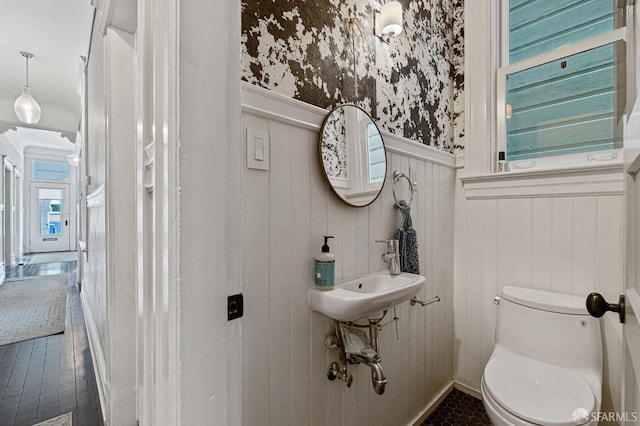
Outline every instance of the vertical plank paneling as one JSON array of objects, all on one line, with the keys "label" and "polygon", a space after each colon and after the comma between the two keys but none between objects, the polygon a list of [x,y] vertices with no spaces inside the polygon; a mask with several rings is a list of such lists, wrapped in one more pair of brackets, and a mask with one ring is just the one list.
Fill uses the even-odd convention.
[{"label": "vertical plank paneling", "polygon": [[356,269],[355,273],[359,275],[369,272],[369,259],[371,255],[369,245],[369,208],[359,208],[356,212],[356,251]]},{"label": "vertical plank paneling", "polygon": [[[454,290],[454,255],[447,256],[448,253],[454,254],[454,239],[450,237],[454,232],[454,217],[455,209],[454,205],[455,195],[453,190],[445,191],[443,203],[446,206],[444,210],[448,238],[439,255],[440,261],[445,262],[450,266],[447,269],[446,278],[440,285],[443,300],[441,308],[444,312],[445,334],[445,341],[441,343],[445,351],[445,359],[441,367],[443,372],[443,380],[447,381],[454,375],[453,361],[454,335],[453,322],[454,324],[454,310],[453,306]],[[446,179],[448,183],[448,188],[455,188],[456,173],[454,169],[446,168]]]},{"label": "vertical plank paneling", "polygon": [[356,275],[358,258],[357,255],[357,241],[358,243],[357,233],[358,229],[357,224],[357,209],[353,208],[344,208],[340,210],[343,212],[341,221],[342,247],[342,263],[343,279],[349,278]]},{"label": "vertical plank paneling", "polygon": [[[410,358],[408,367],[411,372],[415,372],[410,377],[409,385],[410,411],[414,412],[420,408],[421,395],[423,395],[424,385],[426,378],[424,358],[424,315],[422,311],[418,309],[412,309],[410,313],[409,325],[410,329],[409,345],[410,349]],[[425,193],[425,167],[424,163],[416,163],[414,167],[416,167],[418,184],[418,190],[416,193],[416,206],[422,214],[417,215],[419,220],[415,226],[419,249],[419,260],[421,267],[421,273],[425,275],[425,265],[424,260],[426,251],[430,249],[425,241],[425,226],[427,222],[421,219],[426,208]],[[419,298],[423,298],[426,290],[422,290],[418,295]]]},{"label": "vertical plank paneling", "polygon": [[514,254],[514,244],[516,223],[514,219],[515,215],[515,200],[511,199],[506,199],[502,200],[498,200],[498,215],[499,231],[498,240],[498,292],[505,286],[510,286],[515,285],[515,279],[514,272],[516,260]]},{"label": "vertical plank paneling", "polygon": [[420,309],[426,310],[428,328],[431,328],[431,345],[432,349],[431,360],[428,364],[433,378],[428,393],[433,394],[446,383],[448,372],[444,369],[445,359],[450,357],[450,348],[443,342],[447,342],[446,327],[444,321],[445,307],[449,302],[443,291],[445,287],[449,269],[452,265],[445,259],[440,257],[440,253],[445,251],[451,235],[446,224],[451,216],[451,207],[445,203],[447,193],[451,193],[450,182],[447,178],[446,168],[440,166],[433,166],[432,173],[433,184],[432,203],[425,208],[432,214],[431,225],[432,232],[431,243],[428,248],[431,266],[433,273],[433,281],[427,292],[428,297],[441,296],[441,302]]},{"label": "vertical plank paneling", "polygon": [[[269,299],[270,311],[269,332],[270,336],[269,357],[270,424],[289,425],[291,408],[290,368],[282,368],[291,365],[290,352],[291,339],[290,334],[290,315],[291,309],[289,297],[291,258],[287,255],[291,250],[291,196],[290,156],[291,146],[290,130],[280,123],[270,122],[271,161],[269,176],[269,221],[270,239],[269,244],[270,262],[269,281],[270,295]],[[280,297],[272,297],[275,293]]]},{"label": "vertical plank paneling", "polygon": [[[483,367],[493,347],[493,331],[496,319],[496,308],[485,300],[506,285],[525,286],[582,296],[595,288],[616,300],[622,278],[622,197],[617,195],[589,196],[565,196],[540,198],[526,197],[492,200],[466,200],[463,189],[458,185],[456,189],[454,280],[456,287],[454,306],[454,333],[456,349],[454,349],[454,375],[458,381],[479,390]],[[616,372],[619,367],[618,329],[604,320],[605,370],[604,403],[615,400],[618,380]],[[474,311],[473,300],[478,297],[478,285],[484,301],[481,312]],[[497,274],[494,278],[492,265],[495,261]],[[455,354],[459,351],[463,352],[459,358]],[[483,338],[476,338],[480,332]]]},{"label": "vertical plank paneling", "polygon": [[573,249],[572,239],[573,233],[573,198],[554,198],[552,201],[552,215],[553,219],[552,230],[552,272],[551,287],[552,291],[563,293],[571,293],[572,273]]},{"label": "vertical plank paneling", "polygon": [[[615,300],[623,289],[622,265],[623,261],[623,222],[622,217],[623,205],[623,201],[622,197],[616,196],[610,196],[606,197],[599,197],[597,205],[597,244],[596,255],[597,273],[595,286],[596,290],[602,293],[606,300]],[[618,286],[611,283],[622,283]]]},{"label": "vertical plank paneling", "polygon": [[[382,426],[390,424],[406,424],[426,408],[426,404],[453,378],[453,237],[454,171],[450,168],[394,153],[388,156],[387,183],[378,200],[368,207],[357,209],[345,206],[329,191],[320,173],[316,150],[317,133],[288,123],[263,119],[244,113],[244,126],[269,130],[271,151],[270,171],[266,172],[246,169],[243,173],[244,269],[246,302],[245,325],[245,379],[244,423],[278,425],[345,425]],[[380,353],[389,384],[383,396],[376,395],[372,389],[369,368],[365,365],[348,365],[355,383],[348,389],[342,381],[327,381],[326,370],[329,363],[339,360],[339,353],[324,347],[324,337],[334,329],[332,320],[310,310],[306,303],[307,289],[312,286],[313,257],[320,251],[323,234],[337,237],[330,244],[336,257],[336,280],[389,268],[380,258],[386,247],[374,240],[392,238],[400,224],[401,214],[393,207],[392,174],[395,169],[408,174],[410,168],[417,171],[418,185],[411,212],[419,243],[421,269],[428,282],[420,297],[442,296],[442,303],[423,308],[404,303],[397,307],[399,341],[392,323],[380,332]],[[403,180],[397,185],[400,198],[408,198],[408,184]],[[385,320],[394,318],[392,309]]]},{"label": "vertical plank paneling", "polygon": [[514,240],[513,244],[514,252],[514,284],[518,286],[527,287],[532,287],[531,276],[531,242],[533,229],[532,228],[532,200],[528,198],[514,199]]},{"label": "vertical plank paneling", "polygon": [[291,327],[291,345],[290,349],[291,369],[291,425],[298,425],[308,423],[310,403],[309,362],[310,355],[309,340],[310,313],[306,305],[307,291],[313,284],[313,277],[312,273],[313,263],[309,248],[311,242],[310,233],[311,224],[310,199],[309,189],[311,180],[310,169],[306,163],[300,159],[308,159],[315,150],[315,134],[298,128],[292,135],[293,142],[290,146],[290,154],[289,162],[291,181],[291,212],[290,233],[295,237],[291,239],[289,256],[291,260],[290,299],[291,309],[289,323]]},{"label": "vertical plank paneling", "polygon": [[[595,289],[602,294],[606,300],[617,300],[618,295],[624,292],[623,263],[624,250],[623,223],[623,197],[617,196],[599,197],[596,207],[596,232],[597,236],[596,253],[596,266]],[[614,315],[604,317],[601,323],[604,334],[604,347],[603,368],[606,379],[603,388],[602,411],[619,411],[621,398],[621,372],[620,360],[624,356],[620,342],[622,327]]]},{"label": "vertical plank paneling", "polygon": [[[437,200],[435,194],[435,180],[434,175],[436,166],[427,162],[424,166],[424,177],[419,192],[424,201],[422,205],[421,215],[423,224],[417,231],[423,238],[424,244],[421,249],[420,266],[422,275],[426,278],[425,289],[420,293],[424,300],[433,295],[434,280],[433,259],[434,251],[439,249],[436,245],[434,235],[434,222],[433,213]],[[430,394],[430,390],[434,385],[431,379],[434,375],[433,367],[432,322],[431,309],[418,309],[419,338],[420,351],[418,352],[419,374],[421,374],[421,380],[419,380],[418,397],[422,400]]]},{"label": "vertical plank paneling", "polygon": [[532,287],[544,290],[551,290],[551,261],[552,247],[551,242],[552,228],[551,201],[547,198],[536,198],[532,200],[532,236],[531,247]]},{"label": "vertical plank paneling", "polygon": [[466,342],[466,336],[468,328],[466,318],[466,304],[467,294],[466,290],[468,286],[467,275],[468,232],[467,211],[470,207],[465,197],[464,190],[459,180],[455,184],[455,208],[454,215],[455,219],[454,240],[454,273],[453,277],[455,285],[461,290],[453,292],[453,333],[454,337],[453,356],[453,362],[454,376],[456,381],[467,384],[470,376],[467,373],[466,360],[463,354],[463,347],[462,342]]},{"label": "vertical plank paneling", "polygon": [[[349,266],[344,266],[348,263],[354,260],[353,254],[344,251],[349,245],[348,239],[352,232],[349,229],[343,226],[348,217],[351,209],[332,195],[328,199],[328,215],[329,233],[335,237],[331,244],[332,250],[336,258],[336,269],[335,280],[338,281],[347,278],[345,274],[345,269],[349,271]],[[336,380],[329,385],[329,411],[327,420],[329,424],[344,425],[344,398],[345,386],[343,382]],[[327,361],[327,365],[333,361],[339,361],[336,352],[332,351]]]},{"label": "vertical plank paneling", "polygon": [[573,252],[572,273],[572,283],[571,294],[582,295],[586,296],[595,286],[596,247],[597,229],[597,199],[590,197],[575,197],[574,202]]},{"label": "vertical plank paneling", "polygon": [[483,362],[478,355],[481,351],[482,339],[481,331],[482,321],[482,306],[478,302],[482,296],[482,253],[483,249],[482,232],[482,216],[481,201],[470,202],[467,212],[467,258],[466,262],[467,266],[466,281],[467,285],[466,296],[466,326],[468,331],[466,335],[466,341],[462,342],[464,354],[466,361],[466,377],[480,377]]},{"label": "vertical plank paneling", "polygon": [[[311,397],[310,402],[310,425],[323,425],[328,424],[330,382],[326,378],[326,368],[335,357],[324,345],[324,337],[332,327],[332,322],[323,315],[312,312],[311,317],[311,325],[309,331],[309,342],[311,357],[309,368],[310,372]],[[310,211],[309,232],[310,238],[308,252],[312,263],[316,254],[320,252],[323,240],[321,236],[329,234],[328,221],[328,189],[323,182],[316,151],[312,149],[311,154],[307,159],[310,172],[309,188],[310,200]],[[277,297],[276,294],[269,297]]]},{"label": "vertical plank paneling", "polygon": [[484,200],[482,203],[482,219],[483,223],[482,232],[482,239],[484,249],[482,255],[482,295],[481,299],[475,302],[482,306],[482,310],[487,314],[482,317],[482,327],[481,331],[482,337],[482,360],[488,359],[493,349],[495,324],[497,313],[497,308],[493,303],[493,299],[497,293],[498,233],[499,225],[498,223],[497,200]]},{"label": "vertical plank paneling", "polygon": [[[356,275],[357,259],[357,211],[360,209],[350,208],[341,209],[344,214],[341,223],[342,227],[343,249],[343,257],[344,261],[343,268],[343,279],[354,277]],[[352,408],[356,406],[357,396],[354,390],[347,388],[343,385],[341,390],[342,398],[342,425],[353,425],[356,421],[357,411]]]},{"label": "vertical plank paneling", "polygon": [[[268,172],[253,170],[246,170],[243,176],[243,209],[245,229],[244,236],[244,264],[252,266],[244,268],[245,289],[244,342],[244,389],[246,408],[244,415],[246,424],[257,424],[269,418],[269,334],[268,330],[269,316],[269,282],[264,278],[269,276],[269,185]],[[245,118],[245,127],[267,130],[268,122],[250,116]],[[259,358],[252,354],[262,354]]]}]

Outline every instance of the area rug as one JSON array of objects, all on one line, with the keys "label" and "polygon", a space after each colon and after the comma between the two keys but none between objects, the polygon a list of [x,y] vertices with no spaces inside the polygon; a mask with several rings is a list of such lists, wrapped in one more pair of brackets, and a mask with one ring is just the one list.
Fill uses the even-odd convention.
[{"label": "area rug", "polygon": [[63,415],[45,421],[32,426],[72,426],[72,413],[70,412]]},{"label": "area rug", "polygon": [[65,326],[68,274],[61,274],[57,275],[47,275],[32,277],[7,279],[0,286],[0,345],[4,345],[63,332]]},{"label": "area rug", "polygon": [[70,252],[61,252],[41,253],[33,255],[27,264],[35,264],[56,262],[60,262],[77,261],[77,251],[72,251]]}]

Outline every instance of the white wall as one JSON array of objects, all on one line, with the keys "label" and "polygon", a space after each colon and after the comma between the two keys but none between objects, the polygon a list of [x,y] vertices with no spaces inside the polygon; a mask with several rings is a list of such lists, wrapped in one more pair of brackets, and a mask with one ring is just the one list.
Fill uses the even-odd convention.
[{"label": "white wall", "polygon": [[134,425],[136,420],[135,319],[135,214],[135,132],[134,99],[134,35],[109,27],[104,35],[94,32],[88,70],[88,118],[89,128],[84,152],[88,154],[87,173],[92,179],[87,191],[87,257],[82,256],[82,299],[103,413],[106,425]]},{"label": "white wall", "polygon": [[[527,195],[522,188],[511,190],[515,193],[508,197],[484,197],[468,199],[464,188],[459,182],[456,186],[455,251],[455,380],[479,392],[483,370],[493,348],[497,306],[493,304],[493,299],[505,285],[541,289],[585,297],[592,291],[601,292],[607,300],[616,300],[621,288],[623,257],[623,201],[621,191],[614,188],[607,194]],[[622,330],[615,315],[607,315],[600,320],[605,335],[603,341],[605,348],[603,409],[611,409],[619,400],[620,335]],[[617,169],[618,179],[621,184],[621,169]],[[545,184],[541,178],[539,185]]]},{"label": "white wall", "polygon": [[[236,230],[238,238],[243,238],[245,315],[243,320],[244,405],[244,425],[403,425],[417,419],[452,382],[453,374],[453,261],[453,193],[454,179],[453,156],[413,142],[383,134],[388,150],[387,180],[381,195],[369,208],[345,207],[330,190],[322,177],[318,155],[318,130],[326,111],[250,86],[243,86],[243,128],[266,130],[270,136],[271,162],[268,172],[244,168],[242,180],[242,218],[245,228]],[[410,166],[417,170],[418,190],[414,198],[412,213],[414,227],[418,232],[421,272],[427,279],[425,288],[418,296],[422,300],[439,294],[443,301],[423,308],[405,303],[398,306],[399,342],[393,325],[386,326],[379,335],[382,365],[389,381],[383,396],[375,394],[371,386],[370,369],[364,365],[350,366],[355,381],[349,390],[342,381],[327,381],[326,370],[331,361],[339,361],[338,353],[325,347],[324,338],[333,328],[333,321],[307,307],[307,291],[313,284],[313,258],[320,250],[324,235],[332,234],[331,248],[336,257],[336,280],[388,268],[380,257],[386,247],[374,240],[391,238],[400,224],[400,213],[393,207],[392,188],[394,169],[408,174]],[[397,188],[407,190],[406,182],[400,182]]]}]

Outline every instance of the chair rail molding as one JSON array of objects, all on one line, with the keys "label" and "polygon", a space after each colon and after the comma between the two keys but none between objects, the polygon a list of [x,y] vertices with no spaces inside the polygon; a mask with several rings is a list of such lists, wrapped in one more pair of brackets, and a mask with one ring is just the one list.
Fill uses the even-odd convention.
[{"label": "chair rail molding", "polygon": [[105,205],[105,190],[104,183],[94,191],[92,193],[87,195],[87,208],[93,208],[100,207]]},{"label": "chair rail molding", "polygon": [[621,195],[623,191],[623,166],[621,162],[611,164],[583,167],[570,167],[542,170],[535,170],[519,172],[497,173],[460,177],[467,199],[488,199],[534,197],[563,197],[593,195]]}]

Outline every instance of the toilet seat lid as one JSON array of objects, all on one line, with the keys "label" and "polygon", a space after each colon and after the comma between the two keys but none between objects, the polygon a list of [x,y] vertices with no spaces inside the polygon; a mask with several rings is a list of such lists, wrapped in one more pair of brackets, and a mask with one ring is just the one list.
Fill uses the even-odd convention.
[{"label": "toilet seat lid", "polygon": [[575,416],[580,413],[590,416],[594,410],[596,402],[592,390],[584,378],[576,372],[509,352],[504,352],[496,355],[489,360],[485,369],[483,378],[486,390],[503,408],[518,417],[539,425],[558,426],[573,426],[587,422],[576,422]]}]

